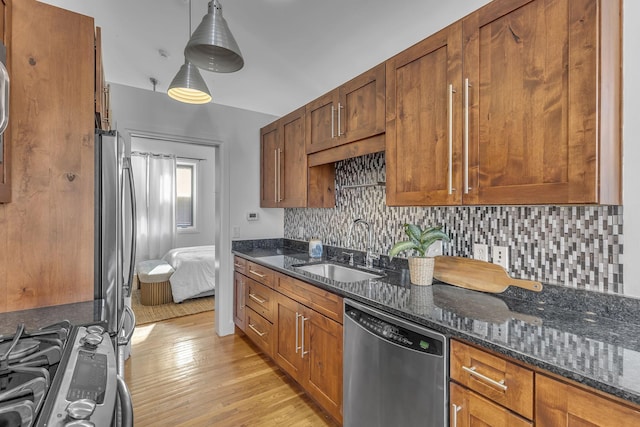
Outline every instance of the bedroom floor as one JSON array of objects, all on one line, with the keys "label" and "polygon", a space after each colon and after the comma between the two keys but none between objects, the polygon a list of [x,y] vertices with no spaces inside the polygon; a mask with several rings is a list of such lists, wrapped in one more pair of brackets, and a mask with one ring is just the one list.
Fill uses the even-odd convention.
[{"label": "bedroom floor", "polygon": [[336,426],[302,391],[297,384],[279,370],[276,365],[245,339],[236,335],[219,338],[214,331],[214,311],[202,313],[138,326],[133,337],[132,354],[126,363],[126,381],[132,394],[136,427],[157,426]]}]

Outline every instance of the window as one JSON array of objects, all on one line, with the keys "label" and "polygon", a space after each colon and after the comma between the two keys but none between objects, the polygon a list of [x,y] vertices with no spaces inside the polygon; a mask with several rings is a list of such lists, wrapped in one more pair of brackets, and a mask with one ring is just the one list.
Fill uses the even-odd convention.
[{"label": "window", "polygon": [[196,175],[196,163],[178,162],[176,168],[176,224],[178,229],[182,229],[195,228],[196,194],[196,183],[195,179]]}]

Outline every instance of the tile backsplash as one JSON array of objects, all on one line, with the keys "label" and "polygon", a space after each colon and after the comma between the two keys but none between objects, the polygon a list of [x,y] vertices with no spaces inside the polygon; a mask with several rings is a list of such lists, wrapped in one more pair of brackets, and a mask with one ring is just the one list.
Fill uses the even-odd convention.
[{"label": "tile backsplash", "polygon": [[482,206],[448,207],[386,207],[384,186],[345,188],[345,186],[381,182],[385,180],[385,153],[376,153],[336,163],[336,207],[328,209],[285,209],[284,222],[284,238],[308,240],[313,237],[320,237],[326,244],[365,250],[367,237],[363,227],[354,228],[351,245],[347,243],[349,227],[355,218],[362,218],[372,225],[372,248],[375,253],[386,254],[396,240],[404,240],[402,224],[409,222],[421,225],[442,225],[452,241],[444,246],[444,255],[472,257],[473,242],[509,247],[509,274],[513,277],[536,280],[546,283],[607,293],[623,294],[623,210],[622,206]]}]

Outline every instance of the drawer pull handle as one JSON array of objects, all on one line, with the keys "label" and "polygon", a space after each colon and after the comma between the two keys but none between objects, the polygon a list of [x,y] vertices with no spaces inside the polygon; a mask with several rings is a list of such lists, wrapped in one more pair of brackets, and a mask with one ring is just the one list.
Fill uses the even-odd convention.
[{"label": "drawer pull handle", "polygon": [[249,324],[248,327],[261,337],[265,335],[267,333],[265,332],[261,332],[257,330],[253,324]]},{"label": "drawer pull handle", "polygon": [[261,278],[265,278],[267,276],[265,275],[261,274],[251,269],[250,268],[249,272]]},{"label": "drawer pull handle", "polygon": [[254,300],[261,304],[263,304],[267,302],[265,299],[262,299],[255,295],[256,294],[249,293],[249,297]]},{"label": "drawer pull handle", "polygon": [[238,263],[234,263],[234,266],[238,268],[241,268],[242,266],[242,264]]},{"label": "drawer pull handle", "polygon": [[475,366],[470,368],[462,365],[462,369],[474,376],[484,381],[505,391],[507,390],[507,386],[504,384],[505,380],[497,381],[490,378],[478,372],[477,371]]},{"label": "drawer pull handle", "polygon": [[453,418],[452,427],[458,427],[458,422],[457,424],[458,418],[458,413],[462,408],[462,406],[459,406],[455,404],[452,404],[453,408]]}]

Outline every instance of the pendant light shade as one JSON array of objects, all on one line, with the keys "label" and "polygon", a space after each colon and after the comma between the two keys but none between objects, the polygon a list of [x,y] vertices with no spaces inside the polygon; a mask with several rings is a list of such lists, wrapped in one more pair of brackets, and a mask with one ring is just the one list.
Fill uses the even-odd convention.
[{"label": "pendant light shade", "polygon": [[197,67],[192,64],[187,59],[171,82],[168,91],[168,95],[172,98],[181,102],[196,104],[202,104],[209,103],[212,99],[211,95],[204,80],[201,75]]},{"label": "pendant light shade", "polygon": [[185,57],[193,64],[200,68],[216,72],[227,73],[237,71],[243,67],[244,61],[239,48],[225,20],[222,15],[222,8],[218,0],[213,0],[208,3],[208,13],[203,17],[202,21],[192,35],[185,49]]}]

